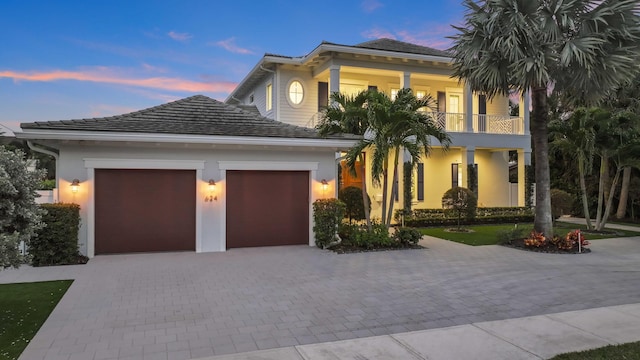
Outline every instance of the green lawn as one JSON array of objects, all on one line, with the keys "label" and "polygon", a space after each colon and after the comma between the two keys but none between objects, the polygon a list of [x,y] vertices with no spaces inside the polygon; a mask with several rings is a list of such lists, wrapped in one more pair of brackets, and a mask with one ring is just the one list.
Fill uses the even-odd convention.
[{"label": "green lawn", "polygon": [[28,283],[0,284],[0,359],[17,359],[63,296],[71,284],[72,280],[55,281]]},{"label": "green lawn", "polygon": [[586,351],[563,354],[554,357],[550,360],[611,360],[616,359],[625,360],[640,359],[640,342],[635,342],[619,345],[611,345],[604,347]]},{"label": "green lawn", "polygon": [[[497,244],[497,232],[501,230],[506,230],[514,228],[514,224],[498,224],[496,225],[481,225],[463,226],[466,228],[474,230],[474,232],[465,233],[449,232],[443,231],[448,228],[438,227],[420,228],[422,234],[440,238],[465,244],[474,246],[489,245],[493,245]],[[604,235],[586,234],[585,237],[589,240],[596,240],[605,238],[635,236],[639,236],[640,234],[635,232],[619,230],[614,230],[621,235],[610,234]],[[573,224],[558,222],[554,228],[554,232],[560,235],[564,235],[570,231],[581,227]],[[523,224],[518,224],[519,227],[527,229],[525,233],[530,232],[533,227],[533,223],[527,223]]]}]

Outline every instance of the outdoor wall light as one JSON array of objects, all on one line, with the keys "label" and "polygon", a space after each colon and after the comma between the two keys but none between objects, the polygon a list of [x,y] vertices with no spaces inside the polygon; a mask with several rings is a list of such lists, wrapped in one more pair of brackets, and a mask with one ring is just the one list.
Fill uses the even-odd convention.
[{"label": "outdoor wall light", "polygon": [[74,179],[71,184],[70,183],[72,193],[77,193],[79,188],[80,182],[78,179]]},{"label": "outdoor wall light", "polygon": [[211,178],[208,182],[208,188],[209,194],[206,198],[205,196],[205,202],[208,202],[217,201],[217,195],[215,195],[216,186],[216,182],[212,179]]},{"label": "outdoor wall light", "polygon": [[328,183],[326,179],[322,179],[321,182],[323,192],[327,190],[328,188]]}]

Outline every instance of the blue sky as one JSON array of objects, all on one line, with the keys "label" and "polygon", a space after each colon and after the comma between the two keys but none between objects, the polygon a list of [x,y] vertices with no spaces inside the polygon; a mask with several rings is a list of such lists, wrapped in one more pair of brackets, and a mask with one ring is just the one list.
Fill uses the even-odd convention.
[{"label": "blue sky", "polygon": [[450,46],[446,37],[454,32],[449,24],[459,24],[464,13],[460,0],[429,0],[425,1],[385,0],[326,1],[316,2],[272,0],[268,1],[238,1],[206,0],[197,1],[121,0],[97,1],[3,0],[0,6],[0,22],[3,27],[0,38],[3,49],[0,53],[0,124],[16,130],[20,122],[56,120],[116,115],[149,107],[197,94],[223,100],[265,53],[299,56],[308,53],[323,40],[350,45],[381,37],[388,37],[442,49]]}]

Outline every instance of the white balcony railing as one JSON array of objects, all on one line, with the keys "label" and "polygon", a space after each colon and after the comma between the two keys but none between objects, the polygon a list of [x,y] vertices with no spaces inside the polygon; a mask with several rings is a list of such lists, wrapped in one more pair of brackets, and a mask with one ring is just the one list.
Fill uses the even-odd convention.
[{"label": "white balcony railing", "polygon": [[[472,114],[472,121],[473,127],[468,132],[494,134],[525,134],[523,118],[506,115],[496,115]],[[433,118],[438,127],[448,132],[467,132],[465,129],[466,117],[464,113],[456,113],[430,112]],[[316,113],[310,117],[305,126],[311,128],[316,126],[322,113]]]},{"label": "white balcony railing", "polygon": [[522,118],[509,116],[497,115],[472,114],[473,129],[465,130],[466,117],[464,113],[447,113],[437,112],[433,114],[437,126],[449,132],[467,132],[497,134],[524,134],[524,123]]}]

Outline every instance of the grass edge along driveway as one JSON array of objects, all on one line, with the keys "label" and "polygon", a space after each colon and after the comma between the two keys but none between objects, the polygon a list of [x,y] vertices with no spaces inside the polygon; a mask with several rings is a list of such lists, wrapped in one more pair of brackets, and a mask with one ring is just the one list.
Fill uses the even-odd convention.
[{"label": "grass edge along driveway", "polygon": [[0,284],[0,360],[12,360],[17,359],[54,309],[73,281],[69,280],[23,283]]},{"label": "grass edge along driveway", "polygon": [[[498,241],[497,234],[499,230],[506,230],[514,228],[515,224],[494,224],[490,225],[475,225],[463,226],[463,228],[474,230],[471,232],[447,232],[446,229],[455,228],[455,226],[421,228],[419,229],[422,234],[473,246],[492,245],[496,245]],[[630,231],[618,230],[614,230],[619,234],[609,234],[603,235],[585,234],[586,240],[595,240],[609,238],[635,236],[639,236],[640,233]],[[560,236],[563,236],[570,231],[577,229],[585,230],[583,226],[572,224],[558,222],[554,228],[554,233]],[[533,228],[533,223],[524,223],[517,226],[525,229],[524,234],[528,234]]]},{"label": "grass edge along driveway", "polygon": [[553,360],[601,360],[624,359],[638,359],[640,356],[640,342],[634,342],[618,345],[612,345],[585,351],[575,352],[558,355],[550,359]]}]

